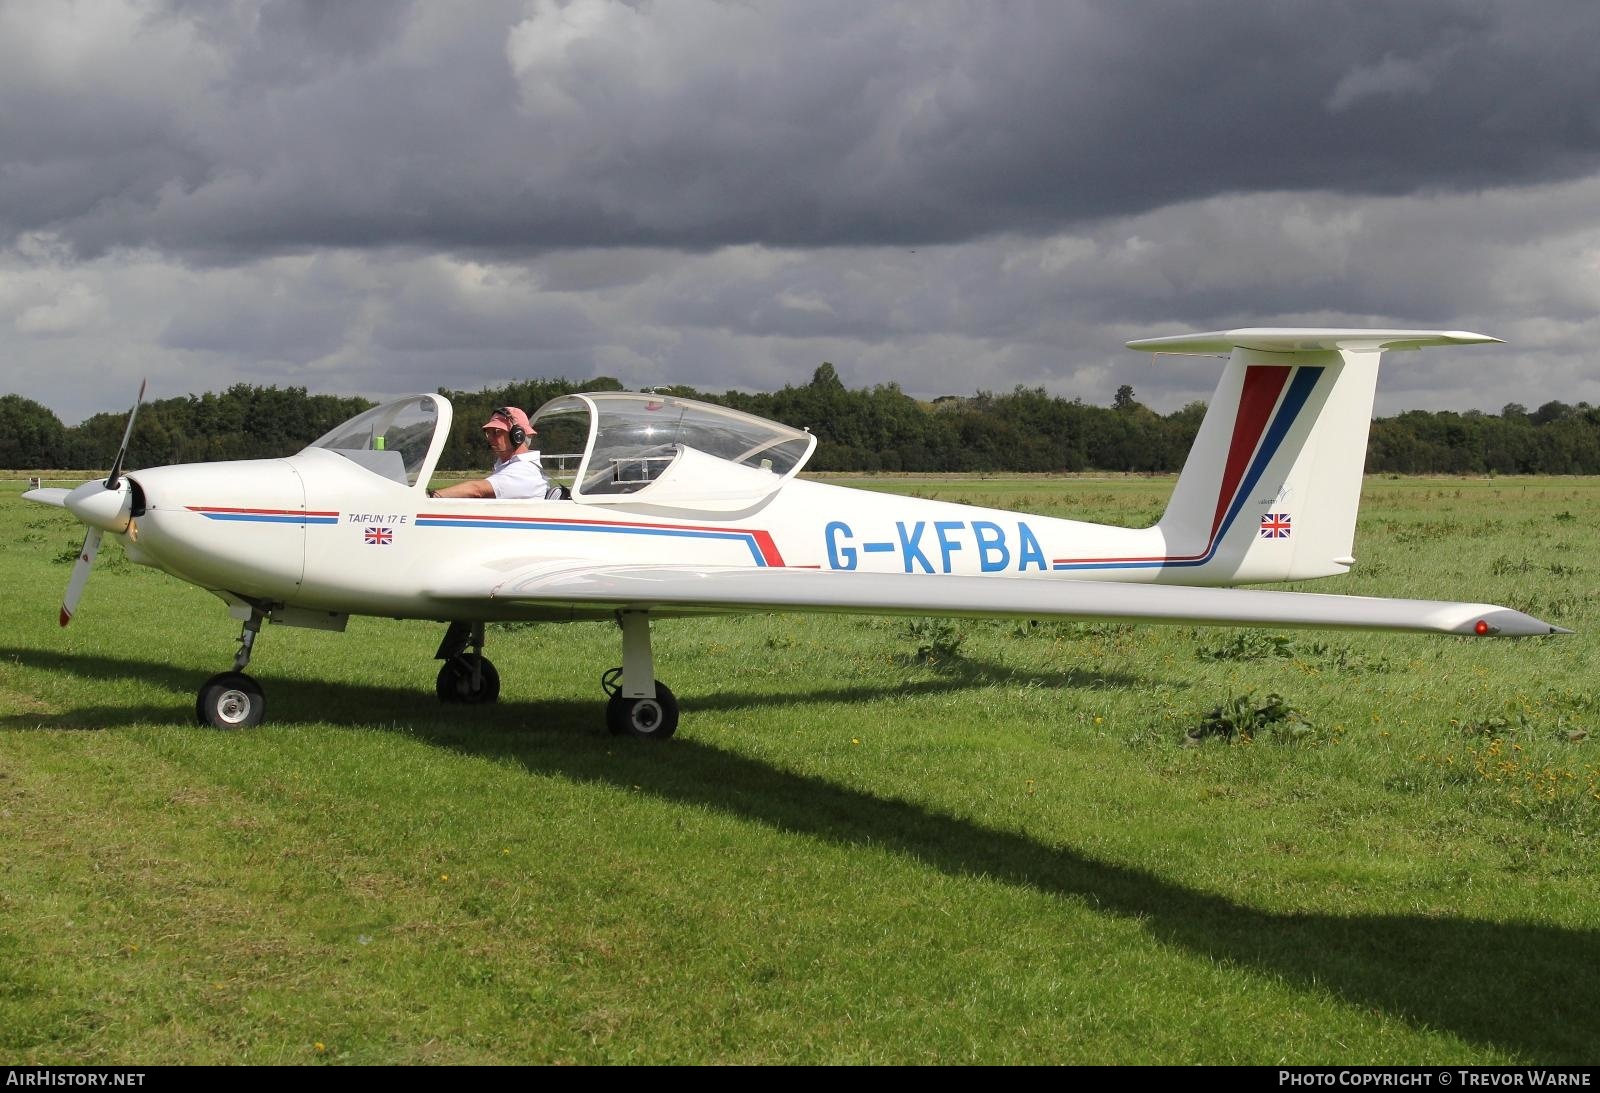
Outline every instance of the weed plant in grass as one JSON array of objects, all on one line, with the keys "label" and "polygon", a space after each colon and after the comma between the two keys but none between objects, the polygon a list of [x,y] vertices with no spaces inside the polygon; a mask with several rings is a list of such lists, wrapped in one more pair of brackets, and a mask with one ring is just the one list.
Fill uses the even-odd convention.
[{"label": "weed plant in grass", "polygon": [[[1600,482],[1589,480],[1368,480],[1353,574],[1305,587],[1358,594],[1480,599],[1527,609],[1578,631],[1565,639],[1517,641],[1054,622],[754,616],[658,623],[657,665],[685,705],[679,737],[662,747],[604,735],[598,675],[619,657],[611,626],[492,628],[503,699],[493,708],[441,707],[431,698],[437,625],[355,619],[344,636],[269,626],[251,664],[269,694],[269,726],[233,735],[191,725],[194,688],[231,659],[238,628],[212,597],[105,550],[71,629],[54,621],[81,530],[66,514],[19,502],[20,484],[0,483],[0,551],[13,592],[0,601],[0,1056],[11,1062],[1595,1062],[1600,752],[1596,751]],[[886,480],[885,488],[1140,524],[1163,506],[1171,479]],[[1298,718],[1186,741],[1214,711],[1274,709],[1273,697]]]}]

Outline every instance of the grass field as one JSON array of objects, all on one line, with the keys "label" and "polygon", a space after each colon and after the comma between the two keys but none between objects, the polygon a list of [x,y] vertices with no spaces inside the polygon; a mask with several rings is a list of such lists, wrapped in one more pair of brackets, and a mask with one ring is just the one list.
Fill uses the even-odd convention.
[{"label": "grass field", "polygon": [[[194,689],[230,663],[238,627],[212,597],[105,550],[70,630],[55,615],[82,530],[66,513],[20,502],[21,482],[0,482],[0,556],[11,592],[0,601],[0,1061],[11,1063],[948,1062],[1594,1062],[1600,1058],[1600,544],[1600,480],[1368,479],[1354,574],[1305,586],[1319,591],[1482,600],[1516,606],[1578,631],[1571,637],[1514,642],[1413,636],[800,616],[668,621],[656,625],[657,669],[684,704],[679,737],[663,746],[605,736],[598,675],[620,658],[610,625],[492,628],[489,649],[505,683],[495,708],[441,707],[432,698],[438,625],[359,619],[342,635],[268,627],[250,668],[267,689],[270,725],[237,735],[194,727]],[[1145,523],[1163,508],[1171,479],[856,479],[856,485],[1116,522]],[[1247,731],[1191,739],[1207,720]],[[1260,709],[1294,715],[1250,726]]]}]

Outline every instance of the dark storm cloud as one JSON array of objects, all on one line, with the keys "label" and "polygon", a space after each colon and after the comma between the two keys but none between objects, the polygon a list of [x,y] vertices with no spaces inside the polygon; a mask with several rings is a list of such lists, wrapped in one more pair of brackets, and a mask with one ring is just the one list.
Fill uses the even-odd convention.
[{"label": "dark storm cloud", "polygon": [[391,46],[411,15],[414,4],[409,0],[339,0],[333,4],[316,0],[270,0],[266,3],[219,3],[214,0],[170,0],[168,19],[192,26],[204,43],[231,58],[227,87],[238,99],[255,91],[317,79],[332,68],[365,63],[386,46]]},{"label": "dark storm cloud", "polygon": [[1274,0],[1198,3],[765,3],[500,0],[466,4],[163,0],[0,0],[0,359],[14,362],[8,386],[75,419],[122,405],[144,375],[164,394],[256,381],[379,397],[550,375],[755,390],[802,382],[826,359],[854,386],[893,381],[919,397],[1030,385],[1104,404],[1123,382],[1164,411],[1211,392],[1215,361],[1152,360],[1121,348],[1127,338],[1256,325],[1430,326],[1484,330],[1511,345],[1396,359],[1379,388],[1379,410],[1600,399],[1590,351],[1600,336],[1600,174],[1596,174],[1600,6],[1440,0],[1391,5]]},{"label": "dark storm cloud", "polygon": [[167,348],[237,353],[247,357],[302,359],[322,356],[341,345],[349,323],[349,314],[332,302],[298,300],[288,307],[284,301],[239,299],[223,301],[217,308],[184,308],[161,332],[160,343]]},{"label": "dark storm cloud", "polygon": [[499,271],[486,278],[471,278],[466,284],[450,270],[433,268],[400,286],[392,293],[391,316],[376,337],[377,344],[391,350],[428,352],[447,351],[471,352],[516,351],[565,352],[603,340],[603,334],[573,300],[537,292],[523,279]]},{"label": "dark storm cloud", "polygon": [[956,241],[999,231],[1039,232],[1221,193],[1286,189],[1388,194],[1534,182],[1588,172],[1600,158],[1600,68],[1592,58],[1600,7],[1586,2],[1524,5],[1497,0],[1418,0],[1402,5],[1274,0],[1222,4],[620,4],[578,0],[569,4],[179,4],[136,14],[107,3],[64,47],[43,41],[52,5],[12,5],[0,48],[0,231],[55,231],[87,255],[134,244],[226,262],[303,247],[404,245],[511,253],[567,247],[875,244]]}]

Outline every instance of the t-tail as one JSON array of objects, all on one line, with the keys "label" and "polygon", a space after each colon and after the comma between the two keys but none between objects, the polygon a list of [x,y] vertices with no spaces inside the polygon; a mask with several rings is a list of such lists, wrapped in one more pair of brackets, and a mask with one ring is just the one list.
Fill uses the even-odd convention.
[{"label": "t-tail", "polygon": [[1162,569],[1181,582],[1224,584],[1313,578],[1344,573],[1354,563],[1353,541],[1379,363],[1383,351],[1495,342],[1500,339],[1459,331],[1258,328],[1129,341],[1130,349],[1187,354],[1229,354],[1228,362],[1167,509],[1158,524],[1168,554]]}]

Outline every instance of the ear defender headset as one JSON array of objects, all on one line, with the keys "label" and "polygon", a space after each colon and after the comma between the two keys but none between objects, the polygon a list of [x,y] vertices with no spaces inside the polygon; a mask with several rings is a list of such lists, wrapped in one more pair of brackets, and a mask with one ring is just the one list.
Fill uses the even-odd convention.
[{"label": "ear defender headset", "polygon": [[509,439],[513,448],[522,446],[528,439],[527,433],[521,425],[517,424],[508,407],[500,407],[494,411],[492,417],[504,419],[507,423]]}]

